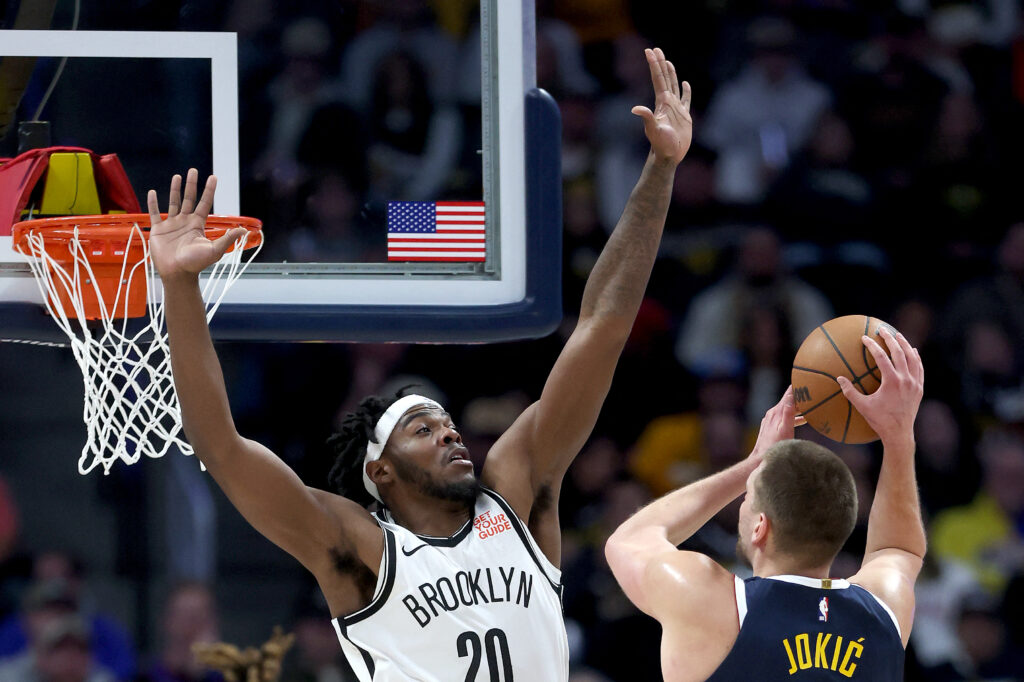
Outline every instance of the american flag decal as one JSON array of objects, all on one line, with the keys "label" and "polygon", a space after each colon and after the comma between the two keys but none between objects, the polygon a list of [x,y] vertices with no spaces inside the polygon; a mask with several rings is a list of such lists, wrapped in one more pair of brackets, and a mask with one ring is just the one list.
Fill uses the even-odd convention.
[{"label": "american flag decal", "polygon": [[388,261],[455,261],[459,262],[476,261],[486,261],[486,245],[485,208],[484,202],[389,202],[387,209],[388,236],[387,241]]}]

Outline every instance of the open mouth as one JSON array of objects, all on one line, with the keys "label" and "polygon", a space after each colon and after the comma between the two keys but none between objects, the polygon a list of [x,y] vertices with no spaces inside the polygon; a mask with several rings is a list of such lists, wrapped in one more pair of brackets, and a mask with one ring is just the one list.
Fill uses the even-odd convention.
[{"label": "open mouth", "polygon": [[468,453],[466,449],[461,447],[456,449],[448,456],[448,463],[459,461],[464,461],[469,462]]}]

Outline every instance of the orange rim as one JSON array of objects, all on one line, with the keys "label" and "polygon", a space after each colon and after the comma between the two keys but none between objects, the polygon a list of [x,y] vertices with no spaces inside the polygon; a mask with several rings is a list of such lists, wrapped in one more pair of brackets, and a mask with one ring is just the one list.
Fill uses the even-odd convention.
[{"label": "orange rim", "polygon": [[[125,268],[139,264],[144,257],[143,241],[149,238],[150,218],[148,214],[136,213],[54,217],[29,220],[16,223],[11,230],[14,249],[29,257],[35,257],[28,236],[35,234],[42,238],[43,246],[50,259],[49,268],[79,271],[74,253],[79,253],[88,260],[95,281],[76,294],[61,288],[51,293],[55,303],[61,306],[70,318],[77,318],[76,302],[80,304],[86,319],[98,319],[104,315],[114,318],[139,317],[147,312],[147,284],[145,276],[131,278],[127,281],[121,281]],[[216,239],[235,227],[245,227],[248,231],[243,249],[259,246],[262,240],[261,221],[252,217],[212,215],[207,218],[205,233],[208,238]],[[141,240],[134,237],[137,224]]]},{"label": "orange rim", "polygon": [[[18,222],[12,228],[12,239],[15,250],[27,255],[32,255],[27,251],[26,236],[33,231],[41,232],[45,241],[52,239],[61,242],[74,238],[76,227],[79,239],[113,239],[122,238],[137,224],[142,231],[143,238],[148,239],[150,226],[150,214],[137,213],[133,214],[111,214],[55,217],[35,219]],[[249,232],[244,248],[249,250],[262,242],[262,222],[258,219],[244,216],[210,215],[206,221],[206,234],[208,238],[214,239],[224,234],[227,230],[239,227],[245,227]],[[164,212],[162,220],[168,216]]]}]

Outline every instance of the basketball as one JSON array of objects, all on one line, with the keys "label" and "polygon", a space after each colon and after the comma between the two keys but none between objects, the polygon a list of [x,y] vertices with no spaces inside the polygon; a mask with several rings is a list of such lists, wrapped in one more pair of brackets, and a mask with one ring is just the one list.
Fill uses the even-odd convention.
[{"label": "basketball", "polygon": [[791,378],[797,414],[803,415],[809,425],[824,436],[841,443],[860,444],[877,440],[878,436],[842,393],[836,378],[841,375],[846,377],[864,394],[872,394],[881,385],[881,374],[861,337],[867,335],[876,340],[885,352],[890,354],[885,341],[878,333],[882,325],[895,332],[890,325],[874,317],[859,315],[850,315],[833,319],[816,328],[802,343],[795,357]]}]

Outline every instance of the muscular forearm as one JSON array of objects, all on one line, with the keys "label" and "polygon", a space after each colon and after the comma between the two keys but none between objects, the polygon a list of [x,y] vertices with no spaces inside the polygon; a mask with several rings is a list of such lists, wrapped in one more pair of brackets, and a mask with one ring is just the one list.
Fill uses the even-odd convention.
[{"label": "muscular forearm", "polygon": [[222,371],[212,343],[197,277],[187,275],[163,282],[167,325],[173,378],[181,409],[184,429],[197,454],[205,464],[226,450],[224,445],[237,437],[231,415]]},{"label": "muscular forearm", "polygon": [[657,160],[652,153],[646,162],[643,172],[628,201],[625,210],[588,279],[581,304],[580,323],[596,321],[620,324],[627,335],[640,305],[657,253],[667,213],[676,163],[672,161]]},{"label": "muscular forearm", "polygon": [[712,476],[697,481],[666,495],[642,509],[620,526],[612,538],[627,539],[630,535],[649,533],[651,528],[662,530],[671,545],[676,546],[690,537],[717,513],[744,492],[747,478],[760,462],[749,458]]},{"label": "muscular forearm", "polygon": [[920,557],[924,556],[926,549],[926,538],[922,521],[914,464],[915,445],[912,437],[907,436],[895,442],[885,442],[883,461],[870,513],[865,551],[866,556],[878,550],[893,548],[900,549]]}]

